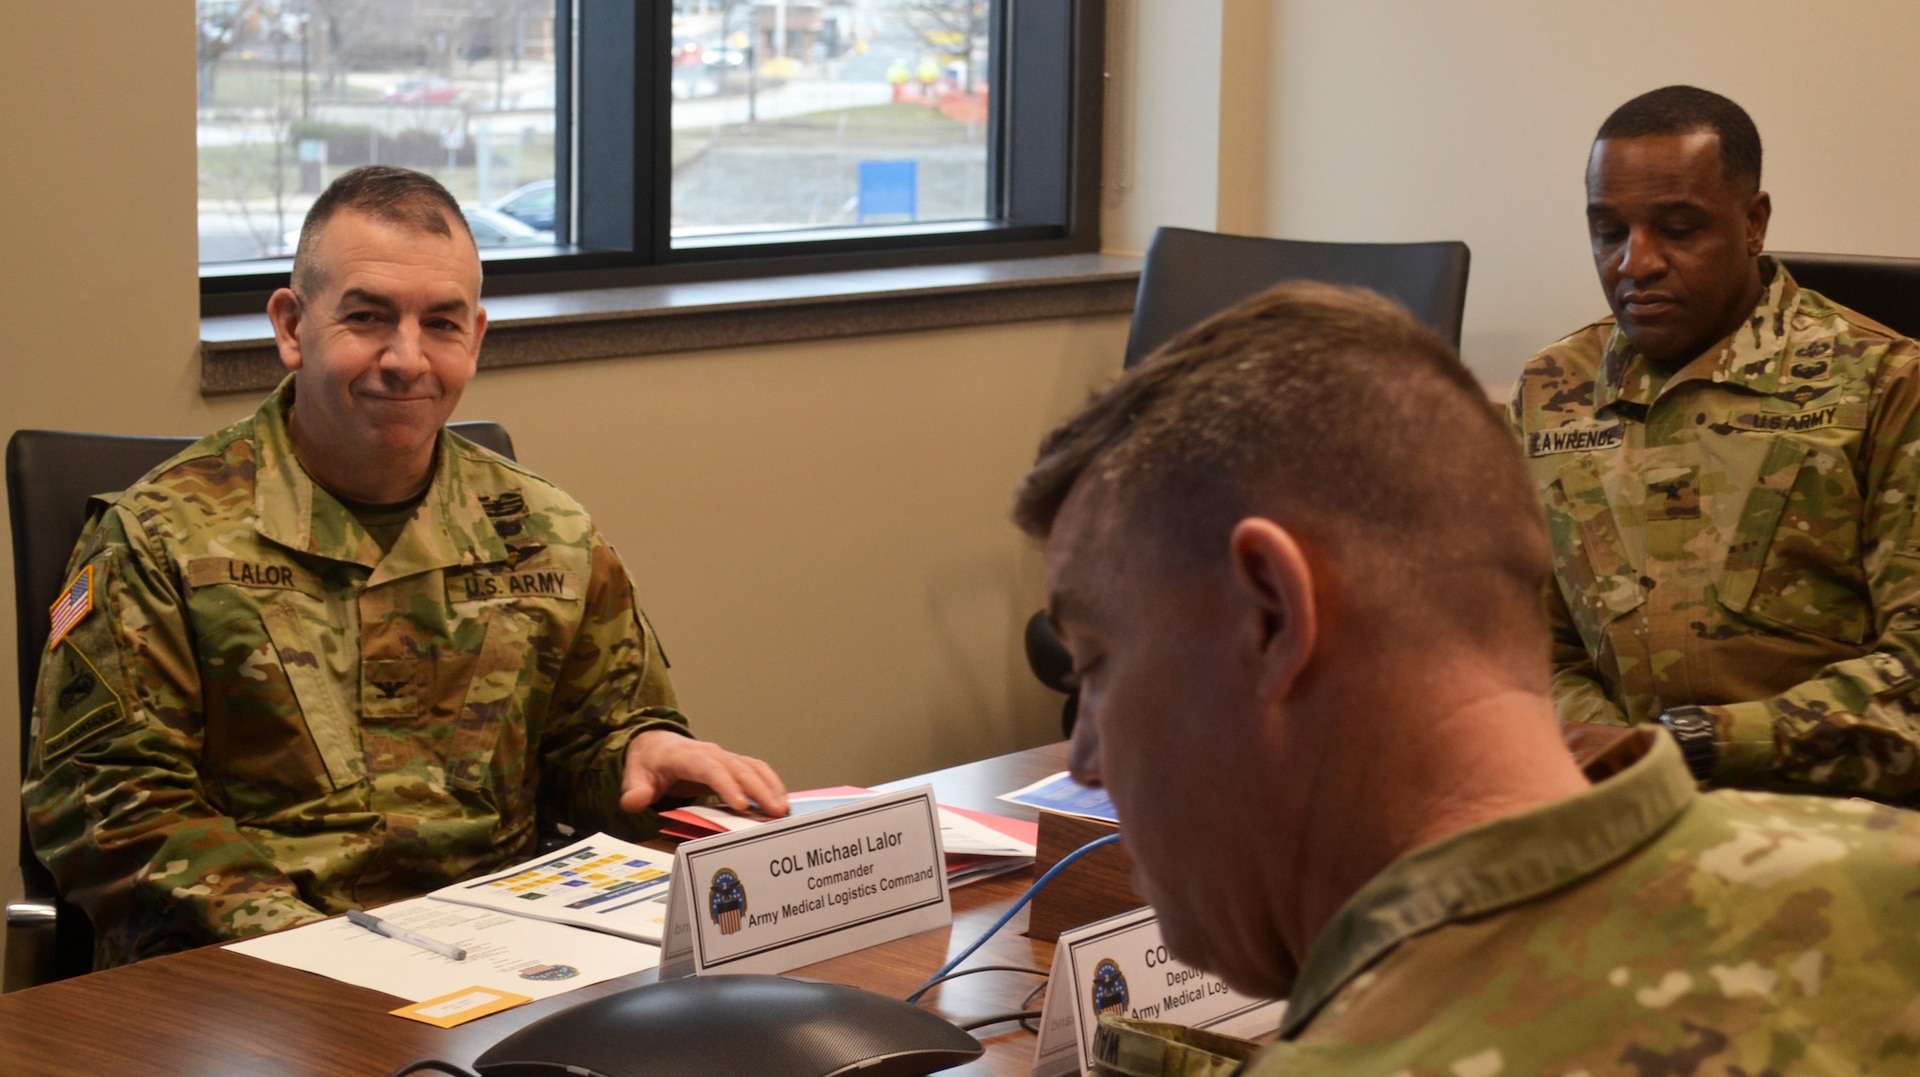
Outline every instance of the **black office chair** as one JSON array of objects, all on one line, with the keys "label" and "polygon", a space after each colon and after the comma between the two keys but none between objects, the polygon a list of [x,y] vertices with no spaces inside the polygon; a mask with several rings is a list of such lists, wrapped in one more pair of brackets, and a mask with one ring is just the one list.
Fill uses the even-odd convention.
[{"label": "black office chair", "polygon": [[1455,241],[1412,243],[1331,243],[1221,234],[1165,226],[1156,230],[1147,251],[1138,288],[1124,366],[1131,368],[1183,330],[1283,281],[1301,279],[1368,288],[1394,299],[1457,348],[1461,330],[1470,257],[1466,244]]},{"label": "black office chair", "polygon": [[1920,337],[1920,259],[1792,252],[1769,252],[1802,285],[1910,337]]},{"label": "black office chair", "polygon": [[[85,522],[89,496],[122,490],[197,439],[187,437],[135,436],[23,430],[13,434],[6,449],[6,475],[14,562],[20,743],[22,774],[30,756],[32,706],[38,671],[50,629],[50,609],[65,583],[66,567]],[[20,858],[25,898],[5,906],[7,933],[5,991],[90,972],[93,961],[93,929],[84,912],[60,899],[52,876],[33,854],[22,816]],[[512,459],[512,439],[498,422],[478,421],[451,424],[461,435]]]},{"label": "black office chair", "polygon": [[[1411,243],[1327,243],[1220,234],[1165,226],[1156,230],[1147,251],[1138,289],[1124,365],[1132,368],[1187,328],[1277,284],[1296,278],[1369,288],[1399,302],[1455,348],[1459,345],[1470,259],[1469,247],[1458,241]],[[1062,735],[1071,735],[1078,699],[1070,682],[1071,660],[1042,611],[1030,618],[1024,637],[1030,668],[1043,684],[1067,694],[1062,713]]]}]

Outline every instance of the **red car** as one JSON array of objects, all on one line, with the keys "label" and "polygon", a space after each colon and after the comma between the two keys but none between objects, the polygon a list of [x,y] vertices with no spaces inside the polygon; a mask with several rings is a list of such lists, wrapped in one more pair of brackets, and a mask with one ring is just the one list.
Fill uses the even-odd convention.
[{"label": "red car", "polygon": [[433,77],[408,79],[388,87],[381,96],[384,101],[402,103],[450,103],[456,101],[460,95],[460,87],[446,78]]}]

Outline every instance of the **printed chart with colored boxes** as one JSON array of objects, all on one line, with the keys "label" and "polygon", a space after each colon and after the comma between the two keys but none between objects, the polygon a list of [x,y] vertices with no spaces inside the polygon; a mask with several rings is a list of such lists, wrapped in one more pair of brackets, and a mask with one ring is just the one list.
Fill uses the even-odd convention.
[{"label": "printed chart with colored boxes", "polygon": [[664,927],[672,857],[598,833],[557,852],[489,876],[446,887],[431,894],[436,898],[604,931],[644,941],[659,942]]}]

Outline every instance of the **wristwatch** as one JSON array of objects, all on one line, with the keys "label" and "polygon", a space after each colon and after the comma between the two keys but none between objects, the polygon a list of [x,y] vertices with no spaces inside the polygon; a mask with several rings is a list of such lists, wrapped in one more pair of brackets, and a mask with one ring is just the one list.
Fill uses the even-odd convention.
[{"label": "wristwatch", "polygon": [[1713,774],[1718,761],[1717,724],[1713,715],[1702,707],[1686,706],[1672,709],[1660,715],[1658,722],[1667,728],[1679,745],[1688,768],[1697,780],[1705,781]]}]

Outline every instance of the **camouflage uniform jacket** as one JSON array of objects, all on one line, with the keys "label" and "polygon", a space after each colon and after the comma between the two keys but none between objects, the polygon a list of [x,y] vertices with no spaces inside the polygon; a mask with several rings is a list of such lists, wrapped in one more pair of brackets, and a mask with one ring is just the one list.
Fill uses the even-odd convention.
[{"label": "camouflage uniform jacket", "polygon": [[23,797],[35,851],[97,927],[99,967],[265,931],[425,891],[534,853],[536,808],[545,817],[633,834],[637,824],[618,809],[625,744],[643,728],[684,729],[657,644],[635,602],[625,569],[577,503],[531,472],[443,430],[427,497],[388,553],[296,462],[285,417],[293,392],[288,382],[251,418],[201,440],[107,504],[99,501],[74,557],[72,594],[92,603],[42,661],[35,715],[37,734]]},{"label": "camouflage uniform jacket", "polygon": [[1862,800],[1741,791],[1697,792],[1676,745],[1662,730],[1644,726],[1618,770],[1583,794],[1462,832],[1402,857],[1364,886],[1321,932],[1302,967],[1278,1041],[1241,1071],[1256,1077],[1355,1074],[1407,1077],[1730,1075],[1888,1075],[1920,1072],[1920,934],[1915,931],[1915,873],[1920,870],[1920,814]]},{"label": "camouflage uniform jacket", "polygon": [[1645,722],[1678,705],[1702,705],[1718,719],[1721,753],[1716,783],[1747,787],[1820,788],[1903,802],[1920,794],[1920,701],[1911,697],[1920,669],[1920,535],[1913,524],[1920,463],[1920,346],[1797,285],[1783,267],[1763,258],[1770,283],[1750,322],[1670,374],[1635,351],[1609,318],[1567,337],[1529,360],[1508,408],[1546,508],[1559,583],[1548,595],[1554,621],[1555,696],[1562,721]]}]

